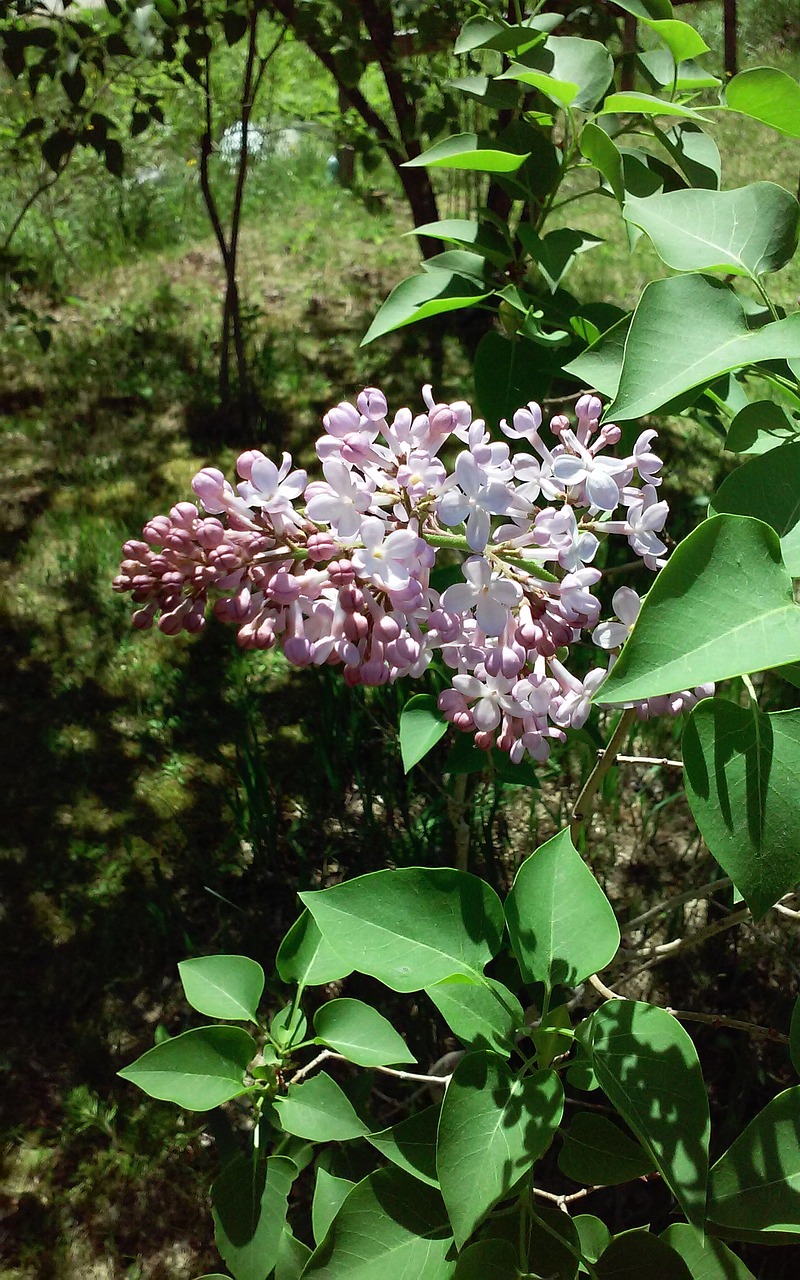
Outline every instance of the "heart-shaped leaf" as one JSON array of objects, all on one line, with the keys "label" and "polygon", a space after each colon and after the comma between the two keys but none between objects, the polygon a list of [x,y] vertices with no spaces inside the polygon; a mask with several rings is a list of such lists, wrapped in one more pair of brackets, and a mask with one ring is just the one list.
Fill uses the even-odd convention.
[{"label": "heart-shaped leaf", "polygon": [[448,722],[438,709],[435,696],[428,694],[418,694],[411,697],[401,711],[399,730],[399,739],[404,770],[407,774],[441,739],[447,731]]},{"label": "heart-shaped leaf", "polygon": [[720,270],[729,273],[757,276],[778,270],[791,260],[797,247],[800,206],[794,196],[773,182],[756,182],[734,191],[694,190],[668,191],[641,199],[629,195],[625,203],[624,216],[649,236],[662,260],[676,271]]},{"label": "heart-shaped leaf", "polygon": [[480,979],[485,966],[500,948],[504,926],[502,907],[496,894],[485,882],[469,874],[445,868],[410,868],[374,872],[321,891],[300,894],[324,936],[335,949],[347,955],[354,969],[376,978],[394,990],[406,992],[418,991],[458,972]]},{"label": "heart-shaped leaf", "polygon": [[706,520],[681,543],[649,591],[635,625],[617,662],[595,697],[600,705],[620,705],[795,661],[800,657],[800,606],[794,601],[791,579],[782,562],[777,534],[763,522],[749,517],[722,514]]},{"label": "heart-shaped leaf", "polygon": [[438,1187],[436,1168],[436,1143],[439,1114],[439,1106],[431,1106],[382,1131],[365,1135],[368,1142],[393,1164],[430,1186]]},{"label": "heart-shaped leaf", "polygon": [[746,70],[733,77],[726,89],[726,104],[729,109],[747,115],[791,137],[800,138],[800,84],[784,71],[767,67],[759,67]]},{"label": "heart-shaped leaf", "polygon": [[743,454],[762,454],[783,445],[800,439],[800,425],[790,417],[784,408],[773,401],[756,401],[748,404],[737,412],[728,429],[725,446],[731,452]]},{"label": "heart-shaped leaf", "polygon": [[705,1208],[710,1127],[708,1097],[696,1051],[689,1036],[673,1016],[657,1006],[626,1000],[614,1000],[599,1008],[589,1020],[586,1035],[589,1040],[592,1064],[601,1088],[648,1152],[691,1223],[702,1224]]},{"label": "heart-shaped leaf", "polygon": [[700,703],[693,711],[684,733],[683,752],[687,796],[694,817],[712,854],[729,875],[757,919],[800,880],[800,710],[766,714],[754,707],[744,708],[717,697]]},{"label": "heart-shaped leaf", "polygon": [[216,1244],[221,1256],[236,1280],[263,1280],[275,1265],[286,1220],[288,1194],[298,1171],[292,1160],[279,1156],[270,1157],[262,1163],[239,1154],[227,1164],[212,1186],[211,1192]]},{"label": "heart-shaped leaf", "polygon": [[352,1189],[333,1220],[325,1238],[306,1265],[303,1279],[328,1280],[400,1280],[424,1276],[426,1280],[451,1280],[457,1263],[451,1257],[453,1241],[442,1199],[436,1192],[397,1168],[386,1168],[371,1174]]},{"label": "heart-shaped leaf", "polygon": [[285,982],[293,982],[302,987],[328,984],[347,976],[352,972],[352,966],[325,941],[310,912],[305,909],[286,934],[278,950],[276,964],[281,979]]},{"label": "heart-shaped leaf", "polygon": [[371,1006],[353,998],[341,998],[330,1001],[318,1010],[314,1018],[314,1027],[320,1042],[326,1044],[356,1064],[367,1067],[416,1062],[415,1058],[402,1038],[379,1012]]},{"label": "heart-shaped leaf", "polygon": [[604,45],[596,41],[570,36],[551,36],[543,43],[534,48],[497,79],[511,79],[532,85],[558,104],[588,111],[592,109],[603,95],[611,82],[614,68],[612,57]]},{"label": "heart-shaped leaf", "polygon": [[651,282],[644,290],[634,314],[626,344],[617,395],[604,416],[611,420],[628,420],[654,412],[694,388],[706,384],[735,369],[766,360],[800,358],[800,314],[796,313],[757,329],[749,329],[743,304],[732,290],[701,275],[689,274]]},{"label": "heart-shaped leaf", "polygon": [[773,528],[781,539],[781,553],[786,568],[792,577],[800,577],[800,442],[784,444],[744,463],[726,478],[712,499],[709,510],[713,514],[729,513],[756,517]]},{"label": "heart-shaped leaf", "polygon": [[739,1258],[735,1256],[725,1244],[707,1234],[703,1236],[698,1230],[686,1223],[674,1223],[667,1228],[659,1237],[681,1256],[689,1268],[693,1280],[755,1280],[752,1273]]},{"label": "heart-shaped leaf", "polygon": [[288,1093],[275,1099],[274,1104],[282,1126],[288,1133],[313,1141],[344,1141],[363,1136],[368,1128],[357,1114],[344,1092],[326,1072],[320,1072],[309,1080],[289,1087]]},{"label": "heart-shaped leaf", "polygon": [[485,290],[476,285],[475,281],[448,271],[432,270],[406,278],[397,285],[379,309],[362,341],[362,346],[381,336],[412,323],[454,310],[466,308],[477,304],[489,296]]},{"label": "heart-shaped leaf", "polygon": [[179,962],[178,968],[185,995],[190,1005],[199,1012],[209,1017],[247,1021],[255,1021],[265,982],[262,966],[248,957],[239,955],[216,955]]},{"label": "heart-shaped leaf", "polygon": [[524,1015],[517,997],[500,983],[488,978],[478,982],[463,975],[454,975],[426,988],[426,993],[441,1013],[450,1029],[464,1044],[473,1049],[489,1048],[507,1056],[514,1048],[514,1034],[523,1025]]},{"label": "heart-shaped leaf", "polygon": [[762,1242],[771,1244],[773,1237],[800,1234],[800,1085],[779,1094],[755,1117],[710,1171],[708,1217],[710,1223],[725,1228],[735,1238],[757,1232]]},{"label": "heart-shaped leaf", "polygon": [[563,1144],[558,1161],[559,1167],[565,1175],[581,1185],[615,1185],[633,1180],[653,1171],[655,1164],[647,1152],[627,1135],[611,1120],[600,1114],[577,1112],[564,1136]]},{"label": "heart-shaped leaf", "polygon": [[449,1084],[442,1107],[438,1133],[436,1162],[439,1181],[456,1240],[460,1247],[491,1208],[535,1162],[549,1146],[563,1110],[563,1092],[559,1078],[554,1071],[539,1071],[517,1080],[502,1058],[486,1050],[467,1054],[458,1065]]},{"label": "heart-shaped leaf", "polygon": [[594,877],[575,849],[569,831],[565,830],[553,837],[522,863],[505,904],[506,919],[513,949],[526,982],[544,982],[550,989],[556,984],[574,986],[609,963],[619,946],[620,934],[612,908]]},{"label": "heart-shaped leaf", "polygon": [[150,1096],[196,1111],[209,1110],[245,1092],[244,1073],[257,1052],[257,1044],[243,1028],[220,1025],[197,1028],[162,1042],[149,1050],[135,1062],[118,1073],[121,1077],[134,1083]]},{"label": "heart-shaped leaf", "polygon": [[446,138],[418,156],[404,162],[404,167],[434,167],[507,174],[516,172],[527,158],[527,154],[519,154],[485,145],[475,133],[463,133]]}]

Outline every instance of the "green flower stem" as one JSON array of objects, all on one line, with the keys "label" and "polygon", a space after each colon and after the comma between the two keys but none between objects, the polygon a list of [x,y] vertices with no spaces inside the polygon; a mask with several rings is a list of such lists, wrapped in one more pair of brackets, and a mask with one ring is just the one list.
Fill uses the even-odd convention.
[{"label": "green flower stem", "polygon": [[628,735],[636,719],[636,712],[633,707],[622,713],[606,748],[598,754],[598,758],[580,793],[573,809],[570,824],[570,833],[574,844],[591,811],[591,803],[605,775],[609,770]]},{"label": "green flower stem", "polygon": [[[504,552],[493,549],[490,553],[492,557],[503,561],[513,568],[518,568],[544,580],[554,582],[559,580],[556,576],[545,569],[537,562],[526,559],[511,552]],[[465,535],[445,534],[423,532],[421,536],[433,548],[451,549],[474,555],[475,551],[469,547]]]}]

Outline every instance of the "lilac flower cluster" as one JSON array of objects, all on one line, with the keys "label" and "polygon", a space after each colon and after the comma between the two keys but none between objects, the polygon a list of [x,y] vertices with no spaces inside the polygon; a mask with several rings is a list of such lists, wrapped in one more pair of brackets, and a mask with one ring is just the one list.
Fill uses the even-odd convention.
[{"label": "lilac flower cluster", "polygon": [[[600,622],[600,603],[592,593],[602,574],[593,564],[602,536],[621,536],[653,572],[664,563],[667,503],[658,499],[661,461],[653,451],[654,430],[643,431],[627,458],[605,453],[621,439],[619,427],[599,424],[602,404],[596,395],[583,395],[575,405],[576,423],[560,413],[550,420],[548,441],[542,435],[542,410],[533,402],[499,425],[506,441],[494,441],[466,402],[437,403],[426,385],[422,414],[401,407],[389,422],[386,396],[374,387],[329,411],[316,449],[324,479],[309,480],[284,452],[280,466],[255,449],[238,457],[236,489],[214,468],[202,469],[191,484],[202,508],[183,502],[147,523],[141,539],[127,542],[115,590],[129,592],[140,607],[133,620],[140,629],[156,625],[168,635],[202,630],[210,597],[216,618],[236,625],[242,647],[268,649],[278,644],[293,666],[340,664],[347,684],[380,685],[403,676],[421,677],[438,650],[453,675],[438,704],[445,717],[486,749],[497,745],[518,762],[527,754],[541,762],[568,727],[581,727],[608,666],[597,666],[580,679],[567,666],[569,648],[588,633],[612,663],[641,606],[636,591],[622,587],[612,597],[617,620]],[[640,706],[640,715],[685,709],[708,691],[700,688]],[[461,555],[461,581],[437,588],[436,556],[451,563]]]}]

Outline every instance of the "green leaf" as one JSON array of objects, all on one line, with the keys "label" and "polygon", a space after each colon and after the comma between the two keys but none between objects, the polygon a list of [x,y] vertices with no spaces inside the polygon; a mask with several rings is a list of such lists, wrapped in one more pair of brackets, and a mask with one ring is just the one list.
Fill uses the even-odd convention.
[{"label": "green leaf", "polygon": [[452,1238],[441,1196],[399,1169],[391,1168],[374,1172],[353,1188],[331,1224],[327,1236],[306,1265],[304,1280],[377,1280],[406,1280],[424,1276],[426,1280],[450,1280],[455,1270],[455,1261],[447,1259],[452,1250]]},{"label": "green leaf", "polygon": [[362,341],[362,346],[388,333],[412,323],[454,310],[473,306],[487,298],[490,294],[479,289],[474,281],[447,271],[436,271],[432,270],[407,278],[395,287],[378,311]]},{"label": "green leaf", "polygon": [[684,190],[665,192],[641,200],[629,195],[624,205],[624,216],[647,233],[663,261],[675,270],[684,271],[718,270],[741,275],[760,275],[778,270],[791,260],[797,247],[800,222],[800,206],[794,196],[774,182],[754,182],[734,191]]},{"label": "green leaf", "polygon": [[670,20],[673,15],[671,0],[612,0],[616,7],[620,8],[645,21],[654,20]]},{"label": "green leaf", "polygon": [[178,968],[186,999],[195,1010],[209,1017],[247,1021],[257,1021],[257,1010],[265,984],[264,971],[258,963],[242,955],[216,955],[179,962]]},{"label": "green leaf", "polygon": [[545,396],[559,368],[558,357],[553,357],[544,349],[523,338],[511,339],[498,332],[490,331],[481,338],[475,355],[474,374],[476,394],[481,413],[490,425],[494,425],[504,418],[511,419],[515,410],[525,405],[528,401]]},{"label": "green leaf", "polygon": [[510,1242],[502,1240],[488,1240],[474,1243],[460,1253],[455,1273],[455,1280],[517,1280],[520,1275],[517,1264],[517,1254]]},{"label": "green leaf", "polygon": [[726,89],[726,104],[729,109],[751,117],[791,137],[800,138],[800,84],[787,73],[774,68],[759,67],[746,70],[733,77]]},{"label": "green leaf", "polygon": [[596,1261],[611,1242],[611,1234],[605,1223],[594,1215],[588,1214],[575,1216],[573,1221],[578,1233],[580,1245],[579,1245],[582,1256],[592,1262]]},{"label": "green leaf", "polygon": [[527,46],[541,38],[541,34],[549,31],[563,20],[559,14],[543,14],[526,19],[522,24],[512,25],[498,22],[483,16],[475,16],[468,19],[462,28],[455,42],[454,52],[458,56],[478,48],[488,49],[505,52]]},{"label": "green leaf", "polygon": [[407,992],[420,990],[458,972],[480,979],[486,964],[499,951],[503,933],[502,907],[494,891],[476,876],[445,868],[408,868],[371,873],[322,891],[301,893],[323,934],[335,948],[347,952],[355,969],[378,979],[393,990]]},{"label": "green leaf", "polygon": [[495,79],[500,81],[512,79],[535,87],[556,103],[586,111],[591,110],[602,97],[612,80],[614,67],[611,55],[603,44],[596,41],[570,36],[551,36],[542,44],[527,53],[523,62],[514,63],[510,69]]},{"label": "green leaf", "polygon": [[726,450],[737,453],[759,455],[800,438],[800,424],[791,418],[784,408],[773,401],[764,400],[750,403],[741,409],[732,420],[728,430],[725,445]]},{"label": "green leaf", "polygon": [[623,363],[625,347],[632,320],[632,314],[622,317],[605,332],[572,362],[564,366],[564,371],[586,386],[593,387],[603,395],[612,398],[616,395]]},{"label": "green leaf", "polygon": [[437,1174],[457,1243],[461,1247],[484,1216],[548,1148],[563,1112],[563,1092],[559,1078],[554,1071],[538,1071],[522,1079],[516,1079],[502,1058],[490,1052],[481,1051],[467,1054],[456,1067],[442,1104],[437,1143]]},{"label": "green leaf", "polygon": [[535,1206],[529,1230],[529,1256],[535,1260],[537,1273],[551,1280],[575,1280],[579,1267],[580,1240],[576,1226],[570,1216],[562,1211],[541,1206],[538,1201],[534,1201]]},{"label": "green leaf", "polygon": [[527,159],[527,155],[484,146],[478,135],[474,133],[462,133],[443,140],[418,156],[404,162],[403,167],[428,167],[447,168],[501,174],[514,174]]},{"label": "green leaf", "polygon": [[599,172],[611,188],[616,199],[621,206],[625,199],[625,192],[622,159],[619,149],[606,132],[590,120],[585,124],[580,136],[580,148],[583,155]]},{"label": "green leaf", "polygon": [[352,972],[352,966],[330,946],[323,937],[310,912],[305,909],[286,934],[278,950],[276,963],[279,975],[284,982],[293,982],[303,987],[325,985],[347,976]]},{"label": "green leaf", "polygon": [[609,1001],[592,1015],[589,1024],[591,1061],[602,1089],[650,1155],[690,1222],[702,1224],[705,1209],[710,1125],[708,1099],[697,1054],[688,1034],[672,1015],[659,1007],[628,1000]]},{"label": "green leaf", "polygon": [[781,554],[787,570],[792,577],[800,577],[800,442],[785,444],[745,463],[727,477],[711,500],[709,510],[711,514],[729,513],[756,517],[773,528],[781,541]]},{"label": "green leaf", "polygon": [[722,515],[708,518],[681,543],[651,587],[635,625],[613,669],[601,687],[596,701],[602,705],[620,705],[792,662],[800,658],[800,607],[793,599],[791,579],[781,561],[779,537],[765,523],[749,517]]},{"label": "green leaf", "polygon": [[326,1072],[320,1072],[305,1082],[289,1086],[288,1095],[274,1098],[274,1105],[282,1127],[290,1134],[313,1141],[343,1141],[363,1136],[368,1128],[358,1116],[348,1098],[336,1082]]},{"label": "green leaf", "polygon": [[400,716],[399,739],[404,772],[408,773],[441,739],[447,731],[449,724],[438,709],[436,696],[428,694],[415,694],[404,706]]},{"label": "green leaf", "polygon": [[525,982],[543,982],[550,988],[557,984],[574,986],[609,963],[619,947],[620,935],[612,908],[591,872],[575,849],[568,830],[564,830],[548,841],[522,863],[505,904],[506,919],[511,943]]},{"label": "green leaf", "polygon": [[479,982],[461,975],[454,975],[424,989],[427,994],[444,1018],[451,1031],[468,1047],[474,1049],[489,1048],[507,1056],[514,1049],[514,1032],[523,1025],[524,1015],[520,1002],[505,986],[489,978]]},{"label": "green leaf", "polygon": [[658,1276],[658,1280],[692,1280],[691,1273],[680,1255],[662,1240],[646,1231],[634,1230],[615,1237],[595,1265],[596,1280],[631,1280],[654,1274]]},{"label": "green leaf", "polygon": [[672,19],[648,20],[647,25],[657,33],[669,50],[676,64],[695,58],[709,51],[709,47],[699,33],[688,23]]},{"label": "green leaf", "polygon": [[223,1170],[212,1186],[211,1197],[217,1249],[236,1280],[264,1280],[275,1266],[286,1219],[288,1194],[298,1171],[292,1161],[280,1156],[269,1157],[263,1162],[238,1154]]},{"label": "green leaf", "polygon": [[442,270],[451,271],[459,275],[472,280],[483,287],[487,287],[490,269],[485,258],[481,255],[462,249],[450,249],[433,256],[422,263],[423,270],[427,272]]},{"label": "green leaf", "polygon": [[282,1234],[278,1250],[278,1256],[275,1269],[274,1280],[300,1280],[306,1263],[311,1255],[311,1250],[304,1244],[293,1236],[287,1226]]},{"label": "green leaf", "polygon": [[552,294],[556,292],[561,281],[566,274],[578,255],[603,243],[600,238],[579,229],[567,228],[558,228],[548,233],[541,239],[531,227],[521,226],[518,231],[518,235],[526,251],[536,263]]},{"label": "green leaf", "polygon": [[416,227],[405,235],[426,236],[448,242],[469,246],[497,265],[504,265],[511,259],[512,255],[506,242],[497,230],[488,224],[468,219],[445,219]]},{"label": "green leaf", "polygon": [[693,187],[715,190],[720,189],[721,159],[715,140],[693,121],[676,122],[669,130],[656,130],[656,139],[662,145]]},{"label": "green leaf", "polygon": [[686,791],[693,816],[713,856],[727,872],[757,919],[800,880],[800,710],[766,714],[753,707],[745,708],[716,697],[696,705],[684,732],[683,749]]},{"label": "green leaf", "polygon": [[356,999],[340,998],[323,1005],[315,1014],[314,1027],[319,1040],[358,1065],[368,1067],[417,1062],[406,1043],[387,1020],[374,1008]]},{"label": "green leaf", "polygon": [[654,1170],[655,1164],[647,1152],[629,1137],[612,1121],[601,1114],[578,1112],[564,1135],[563,1144],[558,1160],[559,1168],[565,1175],[581,1185],[615,1185],[634,1180]]},{"label": "green leaf", "polygon": [[687,105],[683,105],[643,93],[635,92],[622,92],[612,94],[606,97],[598,114],[640,114],[655,117],[663,116],[678,117],[694,120],[702,124],[706,122],[706,117],[700,112]]},{"label": "green leaf", "polygon": [[256,1042],[243,1028],[229,1026],[208,1026],[188,1031],[164,1041],[148,1051],[135,1062],[117,1074],[135,1084],[151,1097],[175,1103],[190,1110],[201,1111],[209,1110],[245,1092],[244,1073],[257,1052]]},{"label": "green leaf", "polygon": [[436,1141],[440,1107],[431,1106],[387,1129],[365,1135],[367,1141],[396,1166],[430,1186],[438,1188],[438,1181],[436,1173]]},{"label": "green leaf", "polygon": [[344,1201],[355,1185],[352,1181],[332,1175],[320,1166],[316,1172],[316,1179],[312,1205],[312,1230],[315,1243],[319,1245],[327,1233],[332,1222]]},{"label": "green leaf", "polygon": [[795,1086],[777,1095],[751,1122],[710,1171],[708,1217],[711,1224],[726,1228],[736,1239],[737,1231],[758,1232],[763,1243],[770,1243],[770,1236],[785,1233],[792,1235],[800,1234],[800,1086]]},{"label": "green leaf", "polygon": [[684,1223],[671,1224],[659,1237],[679,1254],[687,1265],[693,1280],[754,1280],[752,1273],[738,1257],[723,1243],[706,1234],[705,1237],[693,1227]]},{"label": "green leaf", "polygon": [[796,313],[755,330],[749,330],[744,306],[733,291],[700,275],[692,274],[651,282],[645,289],[636,308],[627,341],[619,386],[615,400],[606,410],[606,418],[629,420],[657,410],[690,389],[705,384],[733,370],[761,361],[800,357],[800,314]]}]

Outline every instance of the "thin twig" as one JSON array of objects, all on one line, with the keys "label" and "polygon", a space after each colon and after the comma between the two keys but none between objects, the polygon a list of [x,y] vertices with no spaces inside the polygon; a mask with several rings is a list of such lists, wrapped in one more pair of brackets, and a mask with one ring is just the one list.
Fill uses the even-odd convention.
[{"label": "thin twig", "polygon": [[[718,1028],[725,1028],[741,1031],[754,1037],[782,1044],[789,1044],[789,1037],[772,1028],[729,1017],[725,1015],[695,1012],[666,1007],[665,1011],[679,1020],[699,1023]],[[607,1000],[627,1000],[628,998],[606,986],[595,974],[587,980]]]},{"label": "thin twig", "polygon": [[694,933],[660,944],[636,954],[628,953],[622,956],[618,963],[622,963],[629,958],[644,958],[645,962],[629,973],[617,979],[618,983],[628,983],[645,971],[660,963],[729,929],[750,920],[750,908],[742,908]]},{"label": "thin twig", "polygon": [[684,767],[682,761],[670,759],[666,757],[634,756],[618,754],[615,759],[617,763],[648,765],[649,766],[660,766],[681,769]]},{"label": "thin twig", "polygon": [[591,1194],[599,1190],[604,1189],[600,1186],[590,1186],[573,1193],[561,1194],[552,1193],[535,1187],[532,1188],[534,1195],[542,1199],[549,1201],[554,1204],[560,1209],[566,1212],[566,1206],[575,1201],[582,1199]]},{"label": "thin twig", "polygon": [[730,877],[725,876],[706,883],[698,887],[686,891],[651,908],[647,911],[629,921],[620,929],[623,936],[629,934],[651,920],[662,914],[666,914],[680,906],[709,896],[718,890],[730,886],[732,882]]},{"label": "thin twig", "polygon": [[591,810],[591,803],[605,775],[613,764],[617,753],[628,735],[636,717],[636,712],[633,708],[623,711],[606,748],[598,753],[598,758],[581,791],[574,806],[570,823],[570,832],[572,839],[576,842],[579,833]]},{"label": "thin twig", "polygon": [[[371,1069],[394,1078],[431,1085],[446,1086],[452,1078],[451,1074],[443,1075],[431,1075],[406,1071],[385,1066],[376,1066]],[[348,1058],[341,1054],[325,1049],[310,1062],[296,1072],[289,1081],[289,1085],[298,1083],[309,1075],[313,1070],[324,1062],[329,1060],[333,1061],[350,1062]]]}]

